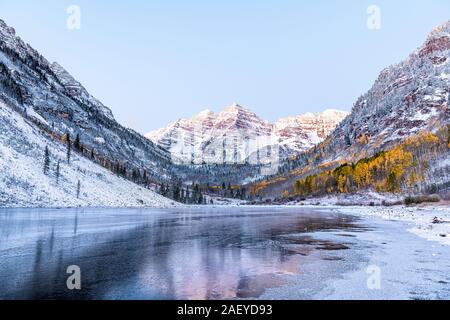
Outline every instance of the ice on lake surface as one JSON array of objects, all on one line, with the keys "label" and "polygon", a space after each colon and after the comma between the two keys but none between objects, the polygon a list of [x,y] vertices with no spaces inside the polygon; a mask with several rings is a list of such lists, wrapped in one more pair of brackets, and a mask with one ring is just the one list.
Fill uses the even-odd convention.
[{"label": "ice on lake surface", "polygon": [[[317,210],[306,208],[293,208],[251,207],[229,208],[206,207],[202,209],[4,209],[0,210],[0,299],[214,299],[259,298],[304,299],[335,297],[358,298],[358,290],[367,291],[364,268],[371,263],[387,264],[382,260],[391,253],[395,255],[395,248],[391,250],[385,237],[379,237],[381,228],[386,226],[328,210]],[[390,280],[396,274],[386,277],[385,292],[391,298],[428,298],[430,292],[420,292],[420,279],[391,289]],[[72,265],[80,266],[82,290],[68,290],[66,283],[68,277],[67,268]],[[436,286],[430,294],[448,296],[445,286],[446,278],[438,279],[443,270],[439,268],[431,275],[437,277]],[[373,293],[361,292],[361,298],[382,296],[383,290]],[[352,283],[356,291],[346,288],[346,283]],[[390,233],[394,234],[401,228],[395,227]],[[448,252],[440,248],[442,254],[446,257]],[[442,263],[449,263],[445,258]]]}]

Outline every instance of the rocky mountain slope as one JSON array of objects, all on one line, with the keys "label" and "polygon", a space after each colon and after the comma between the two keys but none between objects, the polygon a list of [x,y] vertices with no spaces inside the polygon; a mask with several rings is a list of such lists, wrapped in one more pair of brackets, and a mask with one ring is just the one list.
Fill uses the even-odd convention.
[{"label": "rocky mountain slope", "polygon": [[85,88],[57,63],[50,63],[35,50],[15,35],[15,31],[0,20],[0,98],[9,106],[35,119],[43,129],[60,136],[69,133],[73,139],[79,134],[81,142],[88,149],[94,149],[94,154],[114,162],[143,170],[147,170],[147,174],[157,180],[170,178],[170,158],[165,151],[132,130],[123,127],[115,121],[111,111],[87,92]]},{"label": "rocky mountain slope", "polygon": [[280,119],[274,125],[260,118],[253,112],[237,104],[233,104],[217,114],[207,109],[190,119],[180,119],[164,128],[149,133],[145,136],[186,163],[244,163],[255,153],[269,147],[278,149],[282,159],[309,149],[323,140],[349,113],[336,110],[327,110],[321,113],[315,114],[310,113],[303,115]]},{"label": "rocky mountain slope", "polygon": [[[411,143],[407,139],[430,132],[435,135],[429,139],[441,142],[439,147],[426,149],[422,143],[424,139],[420,138],[416,145],[416,150],[423,148],[422,154],[427,156],[426,160],[411,163],[421,175],[419,190],[424,190],[433,185],[438,189],[444,190],[448,187],[450,172],[448,147],[444,142],[450,120],[450,114],[448,105],[450,82],[450,21],[435,28],[429,35],[424,44],[402,62],[389,67],[382,71],[371,89],[357,100],[350,114],[325,141],[312,150],[301,155],[293,161],[283,164],[283,171],[289,172],[265,181],[254,188],[258,195],[270,197],[279,196],[282,192],[293,194],[295,182],[338,167],[346,163],[355,164],[362,159],[367,159],[382,151],[390,150],[403,143]],[[398,182],[404,189],[407,182],[403,180]],[[417,152],[410,150],[415,161]],[[411,167],[404,172],[411,173]],[[397,172],[391,172],[391,179]]]},{"label": "rocky mountain slope", "polygon": [[275,135],[279,137],[280,143],[285,149],[293,150],[295,154],[308,150],[323,141],[329,134],[333,132],[336,128],[349,114],[349,112],[331,109],[329,109],[319,113],[307,113],[303,115],[279,119],[275,124]]},{"label": "rocky mountain slope", "polygon": [[[174,202],[119,176],[83,157],[76,153],[72,154],[70,163],[67,162],[67,147],[43,134],[41,130],[13,109],[0,102],[0,207],[68,207],[87,206],[128,207],[142,206],[163,207],[173,206]],[[45,150],[46,146],[49,151],[47,172],[45,172]]]}]

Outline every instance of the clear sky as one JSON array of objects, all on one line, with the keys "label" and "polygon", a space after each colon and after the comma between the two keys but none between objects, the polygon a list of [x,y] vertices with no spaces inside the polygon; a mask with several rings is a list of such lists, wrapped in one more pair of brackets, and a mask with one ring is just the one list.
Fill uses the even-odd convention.
[{"label": "clear sky", "polygon": [[[274,121],[280,117],[318,111],[328,108],[350,109],[357,98],[369,89],[383,68],[400,61],[425,41],[426,34],[436,25],[450,19],[450,1],[446,0],[314,0],[222,0],[131,0],[125,1],[103,0],[0,0],[0,17],[16,29],[18,34],[51,61],[57,61],[73,75],[95,96],[111,109],[119,122],[142,133],[161,127],[178,118],[189,117],[206,108],[217,111],[235,102],[248,107],[267,120]],[[69,16],[66,11],[69,5],[78,5],[81,10],[81,30],[68,30],[66,22]],[[372,30],[367,27],[367,8],[375,3],[381,10],[381,30]]]}]

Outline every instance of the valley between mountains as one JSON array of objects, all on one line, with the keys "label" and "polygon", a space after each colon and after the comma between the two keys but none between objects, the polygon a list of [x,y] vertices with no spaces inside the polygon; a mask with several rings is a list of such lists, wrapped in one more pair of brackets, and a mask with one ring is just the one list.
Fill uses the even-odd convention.
[{"label": "valley between mountains", "polygon": [[450,83],[450,22],[437,26],[418,49],[403,61],[381,71],[372,88],[357,99],[350,113],[333,109],[281,119],[274,123],[269,123],[247,108],[236,103],[218,113],[206,110],[190,119],[182,119],[144,136],[119,124],[110,110],[94,97],[58,63],[49,61],[19,37],[13,29],[0,19],[0,207],[104,207],[164,207],[181,205],[232,204],[278,204],[337,203],[351,199],[360,204],[393,204],[406,201],[410,203],[448,199],[450,184],[450,112],[448,106]]}]

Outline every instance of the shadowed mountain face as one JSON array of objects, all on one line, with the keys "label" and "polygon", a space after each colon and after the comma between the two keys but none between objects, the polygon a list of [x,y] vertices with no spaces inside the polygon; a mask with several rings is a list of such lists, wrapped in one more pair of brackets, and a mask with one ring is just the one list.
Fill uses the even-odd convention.
[{"label": "shadowed mountain face", "polygon": [[147,174],[157,180],[167,180],[174,174],[169,170],[170,164],[170,158],[167,152],[156,146],[152,142],[130,129],[125,128],[115,121],[111,111],[87,92],[85,88],[57,63],[50,63],[34,49],[19,38],[13,29],[0,20],[0,99],[7,105],[22,113],[28,118],[33,120],[41,129],[55,136],[61,136],[69,132],[73,140],[78,133],[81,142],[87,148],[94,149],[95,155],[104,157],[112,162],[116,161],[138,169],[147,170]]}]

